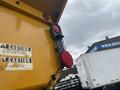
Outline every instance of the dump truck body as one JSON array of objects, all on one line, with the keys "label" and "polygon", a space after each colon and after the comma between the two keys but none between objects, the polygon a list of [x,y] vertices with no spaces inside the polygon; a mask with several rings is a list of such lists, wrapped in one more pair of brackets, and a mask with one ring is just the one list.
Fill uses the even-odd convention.
[{"label": "dump truck body", "polygon": [[[40,0],[1,0],[0,3],[0,54],[0,90],[38,90],[42,89],[46,87],[49,87],[55,84],[55,83],[56,78],[60,76],[60,72],[62,69],[60,59],[55,49],[55,42],[51,36],[50,27],[53,22],[52,20],[54,16],[50,18],[50,15],[54,14],[54,10],[52,11],[51,12],[50,9],[48,14],[45,6],[41,9],[44,11],[43,9],[45,9],[45,13],[47,17],[49,19],[47,19],[43,16],[44,12],[40,11],[39,8],[33,7],[37,5],[31,5],[32,2],[37,3],[39,6],[39,1],[38,3],[36,2]],[[64,6],[59,7],[57,17],[54,21],[54,24],[58,22],[62,12],[63,7],[65,6],[66,0],[61,2],[61,6],[62,4]],[[50,1],[48,0],[44,0],[47,1],[42,3],[47,3]],[[51,1],[54,2],[54,0]],[[55,79],[55,80],[53,80],[51,79]]]}]

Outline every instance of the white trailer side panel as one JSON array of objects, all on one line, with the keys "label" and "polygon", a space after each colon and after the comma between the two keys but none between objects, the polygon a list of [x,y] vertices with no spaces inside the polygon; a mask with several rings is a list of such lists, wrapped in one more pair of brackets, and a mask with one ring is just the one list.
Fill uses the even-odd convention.
[{"label": "white trailer side panel", "polygon": [[[80,55],[82,56],[78,59],[80,60],[84,61],[83,62],[87,77],[88,77],[89,84],[89,88],[94,88],[106,85],[109,85],[115,83],[120,82],[120,48],[116,48],[118,49],[114,49],[102,51],[92,53]],[[82,74],[82,73],[83,72],[79,71],[80,75],[79,73],[80,77]],[[79,68],[78,65],[77,67]]]},{"label": "white trailer side panel", "polygon": [[80,60],[83,58],[79,58],[75,61],[78,71],[78,75],[80,79],[81,84],[83,88],[88,88],[88,81],[87,76],[84,65],[83,60]]}]

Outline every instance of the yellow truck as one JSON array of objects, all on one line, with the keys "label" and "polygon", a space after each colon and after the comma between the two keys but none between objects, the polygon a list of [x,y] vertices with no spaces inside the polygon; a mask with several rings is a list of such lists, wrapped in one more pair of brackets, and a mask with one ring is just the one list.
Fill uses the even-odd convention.
[{"label": "yellow truck", "polygon": [[48,89],[46,90],[52,89],[52,88],[56,82],[60,75],[63,67],[65,66],[69,68],[72,66],[73,62],[72,63],[72,58],[68,51],[65,50],[63,43],[63,34],[62,34],[60,26],[59,27],[58,22],[60,18],[64,8],[67,2],[67,0],[0,0],[0,90],[39,90]]}]

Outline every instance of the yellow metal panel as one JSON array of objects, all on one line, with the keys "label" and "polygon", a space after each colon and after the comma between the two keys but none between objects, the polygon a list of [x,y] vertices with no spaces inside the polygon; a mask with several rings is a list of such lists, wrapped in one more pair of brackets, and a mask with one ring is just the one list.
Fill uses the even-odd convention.
[{"label": "yellow metal panel", "polygon": [[22,1],[35,8],[43,12],[48,14],[48,15],[57,17],[57,21],[59,21],[60,17],[67,2],[67,0],[19,0]]},{"label": "yellow metal panel", "polygon": [[[7,7],[18,12],[33,18],[37,20],[50,25],[50,23],[52,23],[51,19],[47,20],[46,21],[43,17],[43,13],[40,11],[36,9],[31,7],[31,6],[26,4],[23,2],[19,2],[19,4],[16,3],[16,0],[0,0],[0,5]],[[49,18],[50,18],[50,17],[49,16]]]},{"label": "yellow metal panel", "polygon": [[[14,11],[8,9],[4,7],[0,6],[0,43],[5,43],[18,44],[22,45],[29,46],[31,47],[33,52],[32,51],[33,57],[32,55],[33,63],[33,70],[29,71],[4,71],[0,72],[0,90],[15,90],[20,88],[36,86],[47,84],[50,79],[50,76],[55,73],[60,66],[60,63],[56,54],[53,41],[51,38],[50,32],[49,30],[49,26],[42,23],[33,19],[18,13]],[[33,90],[35,90],[34,88]]]}]

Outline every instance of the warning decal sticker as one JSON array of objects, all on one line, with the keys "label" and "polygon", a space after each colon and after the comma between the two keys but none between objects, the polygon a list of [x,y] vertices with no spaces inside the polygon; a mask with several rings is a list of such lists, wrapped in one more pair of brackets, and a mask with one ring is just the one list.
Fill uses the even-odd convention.
[{"label": "warning decal sticker", "polygon": [[16,45],[14,44],[0,43],[0,71],[4,71],[17,70],[31,70],[33,69],[32,60],[32,48],[28,47],[29,46]]}]

